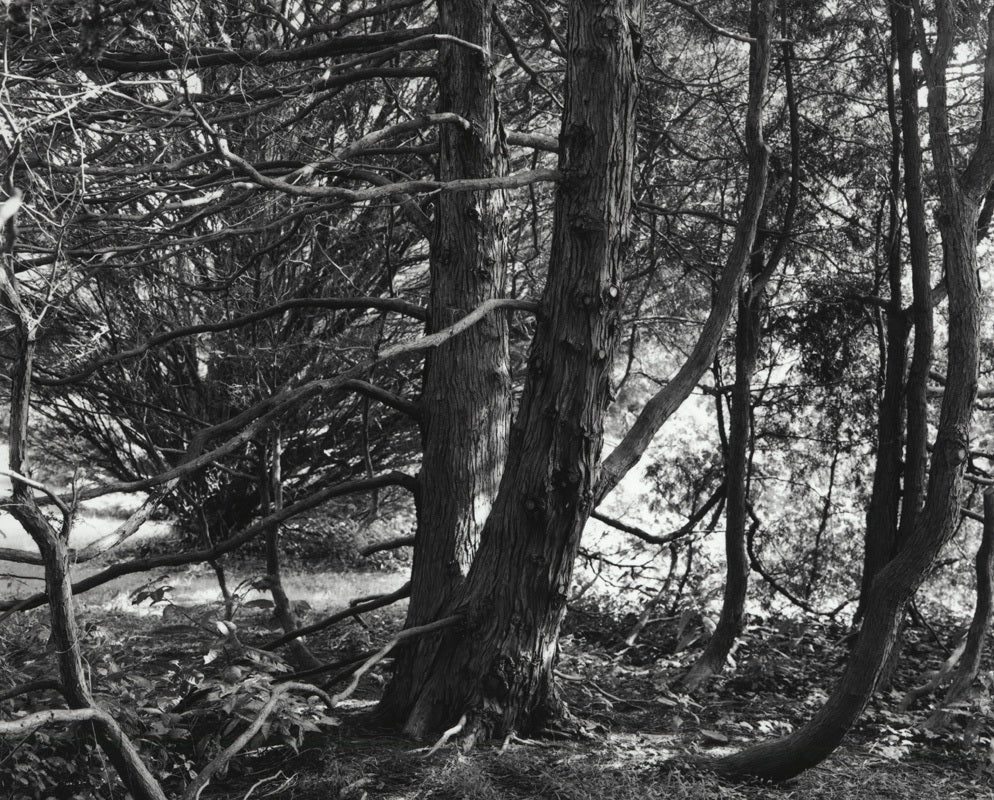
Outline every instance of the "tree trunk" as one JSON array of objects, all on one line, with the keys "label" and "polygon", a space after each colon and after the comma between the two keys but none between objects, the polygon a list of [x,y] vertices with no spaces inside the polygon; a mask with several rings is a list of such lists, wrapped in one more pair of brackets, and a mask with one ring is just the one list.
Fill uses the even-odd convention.
[{"label": "tree trunk", "polygon": [[[784,781],[817,764],[833,752],[868,704],[893,645],[904,610],[954,529],[959,513],[959,491],[968,457],[970,424],[977,387],[980,306],[976,267],[977,224],[981,203],[994,179],[994,8],[988,17],[988,50],[985,62],[984,105],[979,141],[965,168],[957,172],[949,132],[945,79],[948,60],[954,45],[955,22],[949,3],[939,2],[935,48],[922,56],[928,85],[930,130],[940,202],[938,218],[942,238],[949,302],[947,383],[942,403],[924,504],[906,543],[871,583],[862,630],[843,674],[824,705],[808,723],[787,738],[761,744],[709,764],[718,773]],[[890,7],[895,18],[911,11],[896,0]]]},{"label": "tree trunk", "polygon": [[[736,330],[736,374],[731,396],[729,419],[729,439],[726,469],[726,527],[725,536],[726,576],[721,613],[717,625],[703,652],[683,680],[683,688],[689,692],[696,691],[713,676],[723,671],[732,647],[743,628],[750,567],[746,544],[749,451],[752,438],[752,380],[759,353],[762,312],[765,304],[762,287],[756,292],[744,290],[739,303],[739,318]],[[756,253],[753,260],[763,261],[761,253]]]},{"label": "tree trunk", "polygon": [[[267,579],[274,606],[274,617],[286,635],[298,631],[299,623],[282,581],[281,558],[279,543],[281,525],[277,522],[266,531],[265,542]],[[278,430],[272,434],[269,454],[269,464],[265,465],[265,453],[262,460],[264,465],[260,479],[263,489],[263,509],[265,514],[282,511],[284,504],[284,498],[282,474],[282,439]],[[314,669],[322,663],[312,654],[301,637],[291,639],[287,645],[294,665],[300,670]]]},{"label": "tree trunk", "polygon": [[[417,627],[435,619],[463,581],[478,545],[480,531],[489,513],[505,461],[510,414],[510,378],[507,319],[497,312],[427,354],[421,407],[423,456],[420,475],[409,609],[405,627]],[[506,200],[502,191],[438,194],[430,258],[429,333],[447,327],[486,300],[502,295],[506,268]],[[443,42],[439,50],[439,111],[457,113],[467,121],[467,126],[447,125],[440,129],[439,180],[482,178],[507,174],[507,160],[495,89],[493,65],[486,55],[461,43]],[[491,20],[496,0],[438,0],[438,31],[492,52]],[[402,715],[411,689],[407,679],[422,667],[415,663],[431,645],[431,638],[413,643],[398,655],[397,668],[379,709],[386,716]]]},{"label": "tree trunk", "polygon": [[934,337],[929,248],[923,187],[923,159],[919,133],[918,86],[914,71],[915,46],[913,25],[909,6],[893,3],[891,16],[898,63],[904,173],[904,192],[906,207],[913,296],[911,315],[914,331],[913,354],[906,387],[907,424],[901,516],[893,553],[899,552],[911,535],[924,499],[928,436],[928,412],[927,389]]},{"label": "tree trunk", "polygon": [[[863,567],[859,600],[855,617],[858,621],[865,614],[871,582],[895,553],[900,515],[901,483],[904,450],[905,384],[909,322],[903,308],[901,215],[897,199],[901,196],[901,167],[902,137],[892,76],[888,76],[888,106],[892,135],[890,172],[889,233],[887,267],[890,296],[886,314],[886,338],[883,388],[878,402],[876,455],[871,496],[867,509]],[[912,134],[917,137],[917,127]]]},{"label": "tree trunk", "polygon": [[620,330],[622,270],[629,236],[635,137],[637,34],[642,16],[642,0],[578,0],[570,5],[565,99],[560,148],[561,181],[556,196],[550,265],[519,411],[512,430],[506,469],[475,560],[464,585],[446,612],[463,614],[463,626],[440,637],[432,659],[413,674],[405,732],[418,737],[449,727],[462,718],[464,743],[470,746],[477,738],[533,730],[546,722],[557,707],[552,671],[580,534],[592,508],[605,409],[610,399],[610,369]]},{"label": "tree trunk", "polygon": [[976,678],[980,668],[986,636],[992,620],[992,596],[994,592],[994,489],[983,493],[984,518],[982,540],[975,559],[975,568],[977,584],[977,599],[973,617],[966,637],[964,650],[953,680],[942,701],[926,721],[926,727],[934,731],[942,731],[948,726],[953,715],[948,709],[955,704],[963,700]]}]

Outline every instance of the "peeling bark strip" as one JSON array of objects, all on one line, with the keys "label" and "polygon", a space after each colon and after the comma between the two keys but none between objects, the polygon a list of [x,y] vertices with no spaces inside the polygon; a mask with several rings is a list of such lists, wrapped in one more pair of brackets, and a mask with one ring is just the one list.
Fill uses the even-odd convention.
[{"label": "peeling bark strip", "polygon": [[[426,356],[421,406],[423,455],[419,483],[416,536],[411,578],[411,598],[405,627],[416,627],[434,620],[466,576],[498,486],[506,453],[510,414],[510,365],[507,315],[493,314],[465,333],[446,342]],[[449,125],[440,128],[439,181],[506,176],[507,157],[500,120],[491,58],[494,0],[438,0],[439,31],[478,46],[470,48],[446,41],[439,48],[439,112],[454,112],[469,122],[465,126]],[[430,289],[428,334],[448,326],[470,309],[503,293],[506,270],[506,197],[502,191],[439,194],[430,254]],[[408,659],[419,661],[426,645],[419,640],[402,652],[380,708],[388,716],[396,715],[387,709],[404,707],[411,688],[406,680],[421,667],[407,664]]]},{"label": "peeling bark strip", "polygon": [[603,433],[603,413],[609,401],[609,373],[620,327],[622,269],[629,235],[637,85],[635,41],[642,18],[642,0],[578,0],[569,5],[567,67],[560,158],[563,179],[557,191],[549,272],[529,359],[527,377],[500,488],[482,535],[480,548],[463,588],[444,613],[464,613],[466,624],[440,637],[432,662],[411,677],[405,730],[418,737],[450,728],[466,713],[463,741],[531,730],[547,722],[557,707],[552,669],[580,534],[592,508]]},{"label": "peeling bark strip", "polygon": [[[940,205],[938,212],[949,298],[948,347],[948,373],[924,501],[909,537],[897,555],[878,573],[870,588],[862,630],[842,676],[824,705],[806,725],[787,737],[762,744],[709,763],[719,773],[784,781],[821,762],[835,750],[862,712],[873,693],[892,648],[904,609],[953,531],[959,515],[959,492],[969,452],[969,432],[977,385],[980,308],[976,248],[980,207],[994,180],[994,8],[989,13],[983,108],[979,140],[964,169],[958,171],[949,129],[946,72],[955,43],[956,26],[949,0],[938,0],[936,36],[931,52],[923,41],[918,42],[927,83],[930,132]],[[892,19],[911,12],[900,0],[891,2]]]}]

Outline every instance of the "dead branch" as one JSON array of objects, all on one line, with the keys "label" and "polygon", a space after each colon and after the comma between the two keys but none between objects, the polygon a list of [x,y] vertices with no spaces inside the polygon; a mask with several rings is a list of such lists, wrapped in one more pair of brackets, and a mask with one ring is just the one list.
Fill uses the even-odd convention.
[{"label": "dead branch", "polygon": [[378,552],[394,550],[415,545],[415,535],[395,538],[371,544],[364,547],[359,550],[360,555],[367,557]]},{"label": "dead branch", "polygon": [[62,684],[58,681],[54,679],[39,679],[14,686],[0,693],[0,701],[12,699],[33,692],[54,690],[62,693]]},{"label": "dead branch", "polygon": [[309,684],[293,682],[288,682],[273,688],[271,696],[247,728],[226,748],[197,774],[196,778],[187,785],[180,797],[181,800],[197,800],[207,786],[214,774],[225,767],[235,755],[245,748],[252,739],[262,728],[285,694],[295,691],[316,695],[324,701],[329,709],[333,707],[334,703],[323,690]]},{"label": "dead branch", "polygon": [[[534,312],[538,306],[534,301],[510,298],[495,298],[486,301],[452,325],[444,329],[408,342],[402,342],[383,349],[379,354],[344,371],[334,378],[311,381],[300,386],[282,391],[256,404],[230,419],[202,430],[194,436],[187,450],[186,458],[174,468],[145,479],[113,483],[80,491],[77,496],[82,501],[112,493],[142,491],[198,470],[235,450],[252,439],[271,421],[295,407],[311,396],[339,389],[383,362],[400,356],[435,348],[474,325],[490,313],[500,310],[521,310]],[[239,431],[209,452],[202,452],[205,443],[233,431]]]},{"label": "dead branch", "polygon": [[332,697],[332,703],[336,706],[354,693],[362,676],[383,659],[399,644],[408,639],[415,638],[452,626],[463,619],[462,615],[454,615],[420,626],[409,628],[401,632],[366,661],[362,665],[354,674],[352,682],[341,692]]},{"label": "dead branch", "polygon": [[423,321],[427,318],[425,310],[417,305],[397,298],[358,297],[354,298],[296,298],[273,305],[259,311],[220,322],[199,324],[164,332],[131,349],[98,360],[70,375],[56,378],[36,377],[35,382],[42,386],[56,387],[74,383],[85,378],[104,367],[140,357],[149,351],[180,338],[190,337],[205,333],[221,332],[245,326],[294,309],[318,308],[332,310],[348,310],[365,309],[391,311]]},{"label": "dead branch", "polygon": [[271,651],[300,636],[308,635],[327,628],[342,620],[386,606],[410,596],[411,587],[409,581],[392,593],[373,598],[344,610],[331,615],[323,619],[284,635],[263,645],[261,649]]}]

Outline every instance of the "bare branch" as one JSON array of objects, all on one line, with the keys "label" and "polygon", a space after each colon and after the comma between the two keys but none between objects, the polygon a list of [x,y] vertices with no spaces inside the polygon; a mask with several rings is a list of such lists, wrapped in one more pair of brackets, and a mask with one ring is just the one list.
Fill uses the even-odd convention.
[{"label": "bare branch", "polygon": [[345,619],[358,616],[363,613],[387,606],[393,603],[410,596],[411,588],[409,581],[392,593],[387,594],[352,605],[348,608],[309,625],[300,628],[262,645],[261,650],[272,651],[291,641],[296,638],[323,630]]},{"label": "bare branch", "polygon": [[378,552],[389,551],[415,545],[415,536],[403,536],[375,543],[362,548],[359,551],[360,555],[367,557]]},{"label": "bare branch", "polygon": [[[73,594],[77,595],[106,583],[120,576],[165,567],[172,567],[208,561],[231,551],[264,532],[270,527],[319,506],[333,498],[389,486],[402,486],[414,490],[414,479],[402,472],[392,472],[369,479],[359,479],[338,484],[315,493],[257,521],[238,534],[216,543],[210,547],[188,552],[149,557],[113,564],[100,572],[82,579],[72,585]],[[0,602],[0,607],[4,612],[0,617],[0,623],[15,612],[38,607],[49,601],[46,593],[38,593],[26,598]]]},{"label": "bare branch", "polygon": [[368,34],[330,38],[318,43],[288,50],[269,48],[261,50],[222,50],[183,52],[151,56],[133,53],[112,53],[102,56],[96,64],[99,68],[118,73],[158,72],[177,69],[191,70],[230,65],[242,66],[246,65],[265,66],[270,64],[296,62],[380,50],[385,46],[408,43],[412,40],[423,39],[432,28],[417,28],[386,31],[375,34]]},{"label": "bare branch", "polygon": [[354,674],[351,683],[341,692],[333,696],[332,701],[334,707],[353,694],[362,676],[383,659],[399,644],[408,639],[415,638],[450,627],[463,620],[463,615],[453,615],[424,625],[408,628],[402,631],[395,637],[366,661],[362,665]]},{"label": "bare branch", "polygon": [[288,682],[273,687],[271,696],[249,725],[236,739],[201,770],[193,781],[188,784],[180,796],[181,800],[198,800],[214,775],[225,767],[233,757],[243,750],[260,730],[276,708],[284,695],[294,691],[318,696],[323,699],[329,709],[334,706],[334,701],[323,690],[309,684],[294,682]]},{"label": "bare branch", "polygon": [[44,386],[61,386],[79,381],[106,366],[139,357],[151,350],[174,340],[206,333],[221,332],[257,322],[293,309],[304,308],[319,308],[333,310],[373,309],[396,312],[422,321],[426,320],[426,311],[418,305],[396,298],[366,297],[350,298],[297,298],[282,302],[256,312],[220,322],[194,325],[162,333],[131,349],[98,360],[68,376],[57,378],[36,377],[35,382]]},{"label": "bare branch", "polygon": [[[230,419],[202,430],[194,436],[188,448],[185,460],[173,468],[148,478],[114,483],[78,492],[79,499],[86,500],[112,493],[141,491],[165,483],[193,472],[213,462],[249,441],[272,420],[315,395],[343,388],[348,382],[367,372],[376,365],[396,357],[437,347],[477,323],[488,314],[503,309],[535,311],[538,305],[533,301],[509,298],[494,298],[486,301],[448,328],[412,341],[399,343],[386,348],[375,357],[359,364],[330,379],[312,381],[297,387],[285,390],[256,404]],[[233,431],[239,432],[209,452],[201,452],[205,443]]]}]

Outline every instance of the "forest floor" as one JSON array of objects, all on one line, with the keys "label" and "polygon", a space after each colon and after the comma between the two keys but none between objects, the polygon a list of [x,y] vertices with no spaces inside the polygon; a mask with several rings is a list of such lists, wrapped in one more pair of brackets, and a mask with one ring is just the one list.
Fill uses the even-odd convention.
[{"label": "forest floor", "polygon": [[[920,728],[935,698],[926,697],[904,713],[897,709],[906,690],[924,683],[947,655],[928,630],[909,629],[903,657],[890,690],[880,693],[845,743],[827,762],[782,786],[735,784],[680,763],[687,756],[717,755],[793,730],[820,706],[845,660],[847,642],[843,628],[785,619],[752,624],[735,654],[736,666],[693,699],[680,693],[678,680],[696,653],[694,614],[661,614],[629,649],[620,644],[631,623],[584,601],[569,616],[559,669],[562,688],[573,712],[589,727],[585,739],[500,742],[463,754],[450,742],[429,753],[435,742],[416,742],[377,731],[367,718],[385,678],[379,668],[364,677],[355,693],[316,731],[283,730],[284,746],[274,725],[271,740],[249,749],[202,796],[228,800],[269,797],[290,800],[531,800],[640,800],[644,798],[809,798],[820,800],[871,798],[994,798],[994,769],[989,695],[978,696],[964,726],[940,737]],[[218,678],[228,656],[211,621],[220,617],[210,574],[200,568],[150,586],[151,597],[135,606],[133,596],[119,590],[82,598],[87,654],[99,696],[124,721],[145,713],[143,747],[153,755],[159,742],[163,755],[156,765],[166,782],[195,765],[207,739],[225,730],[217,713],[227,692],[225,711],[232,712],[235,691]],[[307,640],[321,660],[339,661],[385,643],[403,620],[403,606],[397,605],[339,625]],[[311,590],[309,621],[346,604],[350,597],[394,590],[403,577],[395,573],[310,573],[294,579],[292,595]],[[34,665],[44,663],[44,616],[36,612],[0,627],[0,688],[39,676]],[[165,708],[180,682],[188,689],[197,684],[214,688],[214,709],[183,730],[174,713],[149,724],[147,712]],[[241,642],[256,646],[272,635],[265,604],[234,577],[230,582],[241,591],[243,606],[235,618]],[[33,752],[30,739],[0,760],[0,790],[18,769],[51,762],[48,738]],[[172,584],[171,603],[153,603],[155,587]],[[83,779],[76,797],[112,798],[97,788],[86,793]]]}]

